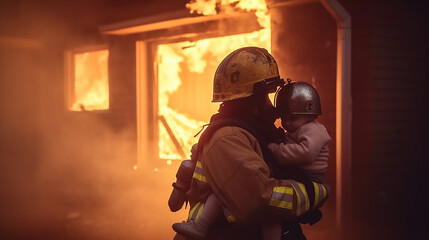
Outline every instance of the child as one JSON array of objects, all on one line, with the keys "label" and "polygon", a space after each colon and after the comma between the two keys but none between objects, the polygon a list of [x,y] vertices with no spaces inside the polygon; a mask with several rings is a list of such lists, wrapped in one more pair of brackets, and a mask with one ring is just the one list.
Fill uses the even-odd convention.
[{"label": "child", "polygon": [[[286,131],[286,142],[278,144],[271,143],[267,146],[273,153],[280,165],[285,166],[295,166],[304,171],[304,172],[311,181],[323,183],[324,177],[328,164],[329,151],[328,146],[331,139],[326,129],[323,125],[316,121],[317,116],[321,114],[321,109],[320,98],[315,88],[310,84],[303,82],[289,82],[277,92],[275,105],[281,117],[282,126]],[[276,224],[263,227],[264,240],[275,239],[280,239],[281,231],[281,224]]]},{"label": "child", "polygon": [[[281,165],[297,166],[303,170],[312,181],[322,183],[327,167],[327,162],[329,154],[328,145],[330,141],[330,137],[323,125],[314,120],[321,114],[320,100],[319,96],[315,88],[309,84],[302,82],[290,82],[280,89],[276,97],[276,108],[280,113],[282,121],[282,126],[287,130],[285,143],[276,144],[272,143],[267,145]],[[200,239],[204,238],[210,225],[221,215],[221,204],[215,195],[211,194],[208,198],[202,211],[198,219],[180,223],[173,224],[173,229],[180,234],[196,239]],[[270,224],[262,227],[263,236],[265,240],[276,239],[281,239],[281,224]]]},{"label": "child", "polygon": [[276,106],[281,118],[283,127],[286,131],[286,139],[285,143],[275,144],[271,142],[268,146],[275,156],[278,162],[283,165],[291,165],[296,166],[305,171],[312,181],[322,183],[328,166],[329,151],[328,146],[331,139],[326,129],[323,125],[316,121],[317,116],[321,114],[321,107],[319,94],[313,86],[304,82],[291,82],[280,89],[276,97]]}]

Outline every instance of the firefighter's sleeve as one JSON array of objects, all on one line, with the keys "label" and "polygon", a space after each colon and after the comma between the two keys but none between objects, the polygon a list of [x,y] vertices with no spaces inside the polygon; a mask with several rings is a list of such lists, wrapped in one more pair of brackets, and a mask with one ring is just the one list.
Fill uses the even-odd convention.
[{"label": "firefighter's sleeve", "polygon": [[[224,206],[231,212],[234,218],[239,221],[248,222],[256,221],[261,218],[261,214],[266,215],[271,215],[266,217],[287,220],[301,215],[310,209],[310,204],[307,193],[303,184],[292,180],[280,180],[269,177],[269,169],[262,156],[258,142],[254,138],[249,136],[244,130],[235,128],[234,134],[227,135],[213,139],[201,157],[202,162],[199,166],[204,169],[205,179],[210,185],[216,195],[221,201]],[[321,184],[314,183],[315,189],[315,201],[316,205],[324,200],[328,194],[327,188]]]}]

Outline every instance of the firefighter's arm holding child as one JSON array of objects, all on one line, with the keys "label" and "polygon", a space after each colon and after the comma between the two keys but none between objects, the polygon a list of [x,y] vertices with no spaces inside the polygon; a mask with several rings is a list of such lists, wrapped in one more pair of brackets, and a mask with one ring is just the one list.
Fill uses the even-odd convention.
[{"label": "firefighter's arm holding child", "polygon": [[[221,201],[224,206],[231,211],[236,220],[243,222],[257,222],[265,218],[287,220],[292,219],[303,214],[310,209],[310,203],[304,185],[292,180],[281,180],[270,177],[270,171],[268,166],[263,159],[262,152],[259,144],[255,137],[245,130],[238,127],[224,127],[219,129],[205,146],[203,152],[199,157],[205,172],[207,180],[216,195]],[[324,200],[328,194],[328,188],[323,185],[314,183],[314,187],[318,189],[315,200],[316,206]]]}]

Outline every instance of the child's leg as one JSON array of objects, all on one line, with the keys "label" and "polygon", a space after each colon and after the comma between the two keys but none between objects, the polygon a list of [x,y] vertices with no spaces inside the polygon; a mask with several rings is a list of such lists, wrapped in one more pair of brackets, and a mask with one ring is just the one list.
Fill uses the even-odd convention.
[{"label": "child's leg", "polygon": [[281,224],[273,224],[271,225],[266,225],[262,226],[263,239],[266,240],[281,240],[282,228]]},{"label": "child's leg", "polygon": [[206,228],[207,228],[214,223],[213,222],[221,216],[222,211],[222,207],[220,202],[214,194],[212,193],[207,199],[205,203],[204,207],[196,222]]},{"label": "child's leg", "polygon": [[173,224],[173,229],[180,234],[189,237],[193,238],[198,239],[204,238],[207,233],[208,229],[218,217],[220,217],[222,211],[221,203],[214,194],[211,194],[206,201],[203,209],[197,220],[178,223]]}]

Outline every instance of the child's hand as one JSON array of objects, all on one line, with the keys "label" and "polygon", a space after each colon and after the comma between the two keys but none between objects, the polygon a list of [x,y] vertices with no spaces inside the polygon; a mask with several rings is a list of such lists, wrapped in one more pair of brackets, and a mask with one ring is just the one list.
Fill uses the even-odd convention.
[{"label": "child's hand", "polygon": [[198,153],[197,154],[198,143],[197,143],[193,145],[191,149],[191,159],[195,159],[196,160]]},{"label": "child's hand", "polygon": [[269,142],[268,147],[270,150],[270,151],[275,152],[277,150],[278,146],[279,145],[274,143],[270,143]]}]

